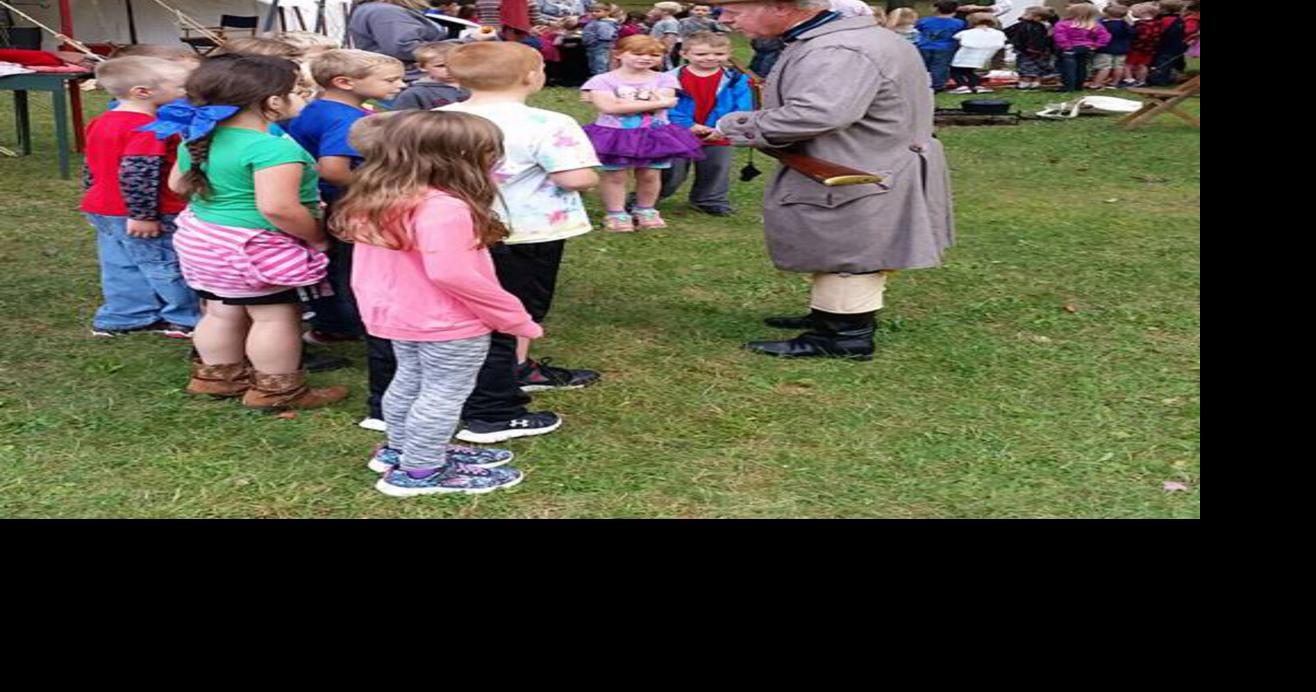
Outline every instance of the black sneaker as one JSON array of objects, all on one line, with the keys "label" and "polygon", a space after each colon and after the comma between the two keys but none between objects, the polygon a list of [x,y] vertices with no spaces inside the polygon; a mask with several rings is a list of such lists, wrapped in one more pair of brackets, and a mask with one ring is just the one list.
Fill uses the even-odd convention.
[{"label": "black sneaker", "polygon": [[467,442],[483,444],[495,443],[516,438],[549,434],[562,426],[562,420],[557,414],[545,411],[528,413],[521,417],[505,421],[490,421],[468,420],[465,427],[456,434],[457,439]]},{"label": "black sneaker", "polygon": [[692,208],[704,214],[721,217],[728,217],[734,214],[733,210],[729,208],[713,207],[701,207],[696,205],[692,205]]},{"label": "black sneaker", "polygon": [[576,370],[550,366],[551,359],[546,358],[541,361],[530,359],[518,366],[516,375],[519,387],[525,393],[561,389],[579,389],[595,383],[601,378],[599,372],[588,370]]}]

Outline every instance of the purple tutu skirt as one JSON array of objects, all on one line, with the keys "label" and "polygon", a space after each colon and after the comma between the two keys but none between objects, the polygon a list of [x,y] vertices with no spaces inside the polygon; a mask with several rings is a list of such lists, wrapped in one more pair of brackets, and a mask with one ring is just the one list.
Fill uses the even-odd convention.
[{"label": "purple tutu skirt", "polygon": [[640,167],[675,158],[694,160],[701,160],[705,158],[702,141],[684,128],[668,123],[656,126],[626,129],[589,124],[584,127],[602,163],[609,166]]}]

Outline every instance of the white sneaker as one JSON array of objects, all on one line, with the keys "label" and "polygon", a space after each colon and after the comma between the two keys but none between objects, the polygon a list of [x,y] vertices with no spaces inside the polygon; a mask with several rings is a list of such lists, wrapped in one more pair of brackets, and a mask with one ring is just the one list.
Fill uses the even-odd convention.
[{"label": "white sneaker", "polygon": [[959,87],[948,92],[948,93],[953,94],[970,94],[974,93],[970,87],[965,86]]},{"label": "white sneaker", "polygon": [[384,420],[371,417],[366,417],[358,423],[358,427],[368,430],[379,432],[387,432],[387,426]]},{"label": "white sneaker", "polygon": [[994,91],[993,89],[985,86],[979,86],[974,93],[990,93]]}]

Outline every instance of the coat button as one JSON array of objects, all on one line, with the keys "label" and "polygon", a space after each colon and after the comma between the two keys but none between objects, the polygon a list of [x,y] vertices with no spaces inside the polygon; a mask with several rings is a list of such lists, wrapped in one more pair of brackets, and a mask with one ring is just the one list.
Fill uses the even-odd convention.
[{"label": "coat button", "polygon": [[924,150],[924,146],[917,144],[913,144],[909,146],[909,150],[916,153],[922,153]]}]

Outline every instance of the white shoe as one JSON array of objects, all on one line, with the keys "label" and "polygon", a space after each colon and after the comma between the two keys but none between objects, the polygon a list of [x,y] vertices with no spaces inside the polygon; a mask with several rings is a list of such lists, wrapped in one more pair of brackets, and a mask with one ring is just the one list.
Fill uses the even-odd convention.
[{"label": "white shoe", "polygon": [[384,420],[370,417],[366,417],[358,423],[358,427],[368,430],[379,432],[387,432],[387,426]]},{"label": "white shoe", "polygon": [[985,86],[980,86],[972,93],[990,93],[994,91],[993,89]]},{"label": "white shoe", "polygon": [[965,86],[959,87],[948,92],[948,93],[953,94],[970,94],[974,93],[970,87]]}]

